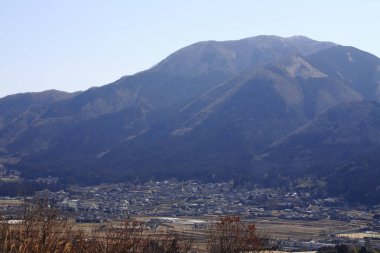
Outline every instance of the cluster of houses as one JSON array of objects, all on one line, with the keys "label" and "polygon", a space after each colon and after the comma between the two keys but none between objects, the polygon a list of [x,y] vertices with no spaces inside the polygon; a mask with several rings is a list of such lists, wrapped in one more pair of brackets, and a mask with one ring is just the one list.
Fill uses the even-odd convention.
[{"label": "cluster of houses", "polygon": [[[271,217],[279,219],[306,220],[314,221],[328,219],[346,221],[360,221],[366,225],[363,231],[368,230],[380,232],[380,206],[369,207],[363,206],[347,206],[340,198],[326,197],[318,197],[314,194],[306,191],[289,191],[267,188],[250,188],[242,186],[236,187],[232,182],[218,183],[204,183],[192,181],[181,181],[169,180],[157,182],[153,181],[136,184],[131,183],[105,184],[94,186],[72,186],[68,189],[55,192],[45,190],[37,193],[37,197],[47,199],[55,204],[66,217],[70,217],[78,223],[101,223],[107,221],[122,220],[129,217],[150,217],[147,221],[147,225],[153,229],[162,226],[172,226],[173,219],[185,219],[203,221],[198,223],[194,222],[192,229],[205,229],[208,225],[204,218],[212,216],[237,215],[245,219],[251,219],[261,217]],[[294,240],[285,240],[279,241],[277,246],[284,250],[313,250],[338,243],[349,243],[351,239],[334,237],[329,238],[330,235],[324,235],[327,239],[322,242],[306,242]],[[5,219],[17,219],[19,213],[17,205],[1,204],[2,203],[12,203],[9,197],[1,197],[0,202],[0,211]],[[370,244],[380,246],[380,239],[372,238],[359,241],[364,245]],[[26,198],[19,198],[20,203]],[[32,200],[32,196],[25,199]],[[170,217],[168,220],[161,217]]]},{"label": "cluster of houses", "polygon": [[380,221],[372,219],[378,210],[380,215],[380,208],[370,211],[365,206],[347,207],[339,198],[317,198],[308,192],[298,191],[288,192],[267,188],[257,188],[251,189],[243,187],[235,187],[233,183],[203,183],[192,181],[180,181],[170,180],[157,182],[153,181],[137,184],[124,183],[116,184],[105,184],[94,186],[72,186],[69,190],[54,192],[45,191],[40,193],[54,201],[62,211],[75,217],[78,222],[100,222],[106,220],[115,220],[138,216],[193,217],[199,217],[213,215],[238,215],[244,218],[267,217],[277,217],[283,219],[310,220],[331,219],[348,221],[358,219],[367,220],[371,225],[378,228]]}]

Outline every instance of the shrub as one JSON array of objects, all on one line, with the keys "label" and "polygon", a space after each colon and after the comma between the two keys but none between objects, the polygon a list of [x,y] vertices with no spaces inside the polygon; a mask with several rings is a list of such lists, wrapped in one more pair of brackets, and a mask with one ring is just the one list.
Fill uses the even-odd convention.
[{"label": "shrub", "polygon": [[210,253],[238,253],[246,251],[252,252],[256,252],[260,251],[263,247],[263,239],[257,233],[256,228],[254,224],[247,224],[241,221],[240,217],[232,217],[228,216],[220,219],[220,221],[213,225],[210,229],[208,235],[208,249]]}]

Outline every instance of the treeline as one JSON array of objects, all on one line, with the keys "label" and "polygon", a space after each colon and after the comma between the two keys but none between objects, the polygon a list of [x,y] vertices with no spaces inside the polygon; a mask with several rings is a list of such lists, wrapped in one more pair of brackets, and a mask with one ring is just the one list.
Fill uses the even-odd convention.
[{"label": "treeline", "polygon": [[37,191],[41,191],[47,189],[47,190],[55,192],[60,190],[65,189],[65,185],[58,183],[50,184],[41,182],[29,181],[25,181],[21,182],[6,182],[0,183],[0,196],[7,196],[11,197],[24,196],[33,196]]}]

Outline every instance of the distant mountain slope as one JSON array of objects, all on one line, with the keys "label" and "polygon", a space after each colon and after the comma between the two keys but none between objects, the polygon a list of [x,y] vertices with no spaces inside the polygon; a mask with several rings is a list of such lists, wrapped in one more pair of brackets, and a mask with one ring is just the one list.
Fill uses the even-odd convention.
[{"label": "distant mountain slope", "polygon": [[362,94],[367,100],[380,102],[380,68],[379,59],[375,56],[352,47],[334,47],[323,51],[323,52],[308,57],[309,61],[315,66],[332,78],[341,79],[347,85]]},{"label": "distant mountain slope", "polygon": [[7,96],[0,99],[0,130],[12,121],[17,117],[26,112],[33,107],[46,106],[58,101],[70,98],[76,95],[75,94],[63,92],[55,90],[50,90],[42,92],[25,93]]},{"label": "distant mountain slope", "polygon": [[267,180],[281,185],[284,180],[289,182],[298,178],[308,178],[321,179],[327,182],[328,191],[338,194],[344,194],[354,201],[371,202],[380,202],[380,191],[378,179],[380,175],[379,165],[380,159],[378,155],[380,150],[380,104],[371,102],[343,103],[319,115],[316,119],[276,142],[265,152],[255,157],[256,173],[264,177],[274,176],[277,180]]},{"label": "distant mountain slope", "polygon": [[8,96],[0,99],[0,150],[4,151],[4,147],[15,140],[19,134],[20,134],[30,126],[31,122],[35,121],[46,108],[56,102],[71,98],[77,95],[79,93],[70,93],[53,90],[49,90],[43,92],[25,93]]}]

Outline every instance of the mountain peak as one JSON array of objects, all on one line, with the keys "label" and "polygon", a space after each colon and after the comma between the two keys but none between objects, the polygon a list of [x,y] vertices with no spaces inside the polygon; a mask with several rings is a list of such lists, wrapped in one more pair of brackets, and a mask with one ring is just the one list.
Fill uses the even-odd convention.
[{"label": "mountain peak", "polygon": [[306,37],[300,36],[286,38],[272,35],[261,35],[238,40],[220,41],[205,41],[196,43],[176,51],[151,69],[152,71],[159,72],[164,72],[176,75],[186,75],[199,76],[210,72],[219,73],[223,71],[235,75],[247,69],[279,60],[294,54],[299,54],[304,56],[309,55],[336,45],[330,42],[322,42],[313,40]]}]

